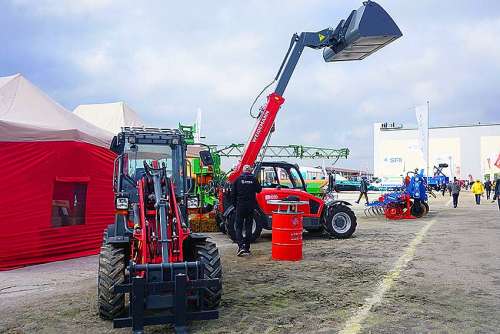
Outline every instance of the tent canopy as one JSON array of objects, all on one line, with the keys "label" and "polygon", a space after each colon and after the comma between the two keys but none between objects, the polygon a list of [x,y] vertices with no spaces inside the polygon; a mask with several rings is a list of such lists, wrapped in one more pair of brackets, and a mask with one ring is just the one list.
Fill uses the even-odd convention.
[{"label": "tent canopy", "polygon": [[128,126],[144,126],[145,124],[136,112],[123,102],[117,102],[113,103],[91,104],[79,105],[74,111],[75,114],[88,122],[105,130],[113,134],[117,134],[121,131],[121,127]]},{"label": "tent canopy", "polygon": [[108,148],[113,136],[112,134],[93,125],[73,114],[53,100],[19,73],[12,76],[0,77],[0,141],[9,142],[38,141],[73,141],[84,142]]}]

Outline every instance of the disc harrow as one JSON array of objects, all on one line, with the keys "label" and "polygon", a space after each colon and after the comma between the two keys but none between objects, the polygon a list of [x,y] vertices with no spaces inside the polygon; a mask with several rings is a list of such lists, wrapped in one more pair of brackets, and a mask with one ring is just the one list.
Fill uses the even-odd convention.
[{"label": "disc harrow", "polygon": [[416,170],[408,183],[403,185],[401,191],[392,192],[381,195],[377,200],[367,204],[367,206],[364,211],[365,216],[370,217],[382,216],[383,215],[388,219],[392,220],[409,219],[419,218],[424,216],[429,212],[429,207],[427,203],[428,197],[427,197],[425,180],[423,177],[423,170],[418,174]]}]

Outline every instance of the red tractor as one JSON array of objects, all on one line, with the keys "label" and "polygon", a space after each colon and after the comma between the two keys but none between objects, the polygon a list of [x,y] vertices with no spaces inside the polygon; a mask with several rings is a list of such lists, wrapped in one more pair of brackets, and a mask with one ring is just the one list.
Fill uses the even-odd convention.
[{"label": "red tractor", "polygon": [[[263,169],[274,169],[274,180],[267,187],[261,174],[261,181],[265,189],[258,197],[259,208],[255,211],[254,228],[251,235],[253,239],[258,237],[262,228],[271,228],[271,214],[277,208],[266,201],[292,196],[302,201],[307,201],[309,205],[305,205],[300,209],[305,212],[304,226],[307,230],[319,232],[325,230],[332,236],[340,238],[349,238],[356,229],[356,217],[346,202],[330,199],[326,201],[313,197],[305,191],[302,178],[292,165],[284,163],[255,163],[261,150],[265,150],[275,125],[275,119],[280,108],[284,101],[283,95],[304,48],[323,49],[323,57],[326,62],[361,60],[402,36],[401,32],[387,12],[379,5],[372,1],[365,1],[359,9],[352,11],[347,20],[341,20],[335,29],[329,28],[316,32],[304,32],[293,35],[288,49],[279,70],[272,83],[277,82],[274,91],[267,98],[267,103],[262,109],[257,117],[257,122],[247,143],[241,158],[236,167],[228,176],[228,185],[219,189],[217,211],[217,216],[223,230],[227,230],[229,235],[234,239],[234,208],[230,200],[229,185],[240,176],[244,165],[255,165],[254,173],[259,176]],[[287,185],[281,184],[280,172],[290,180]]]},{"label": "red tractor", "polygon": [[[298,198],[309,203],[305,205],[299,205],[299,209],[303,213],[303,225],[305,230],[311,233],[318,234],[326,233],[332,237],[339,238],[349,238],[354,232],[356,228],[356,217],[350,207],[348,202],[336,200],[328,195],[324,200],[308,193],[304,181],[297,165],[285,162],[261,162],[256,169],[257,178],[262,186],[262,191],[257,196],[258,207],[255,211],[250,241],[254,241],[260,236],[262,229],[272,229],[272,212],[278,209],[277,204],[270,204],[269,201],[288,198]],[[234,215],[234,208],[230,205],[224,220],[224,227],[231,239],[235,241]],[[229,204],[230,189],[226,188],[223,192],[225,202]]]},{"label": "red tractor", "polygon": [[[145,325],[173,324],[178,333],[186,332],[188,320],[217,319],[222,290],[221,282],[222,268],[217,246],[202,235],[191,233],[187,219],[186,143],[180,130],[144,128],[124,128],[114,139],[111,149],[119,155],[115,161],[114,182],[116,214],[114,223],[105,230],[99,258],[98,281],[98,310],[101,318],[113,320],[114,327],[132,327],[134,333],[142,333]],[[125,307],[126,300],[130,304]]]}]

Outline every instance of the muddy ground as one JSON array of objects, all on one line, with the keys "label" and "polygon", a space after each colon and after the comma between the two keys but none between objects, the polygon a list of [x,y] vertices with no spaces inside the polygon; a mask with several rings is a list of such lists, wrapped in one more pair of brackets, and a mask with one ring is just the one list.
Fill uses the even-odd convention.
[{"label": "muddy ground", "polygon": [[[222,253],[224,273],[223,283],[224,291],[219,320],[193,323],[190,327],[193,333],[291,333],[338,332],[345,328],[364,333],[420,333],[424,332],[451,333],[457,332],[476,333],[500,332],[500,214],[496,205],[489,202],[477,207],[470,193],[463,192],[459,209],[450,208],[449,197],[439,197],[431,200],[431,212],[426,218],[408,221],[387,221],[382,218],[365,218],[361,204],[355,206],[359,226],[353,238],[346,240],[332,240],[304,235],[304,260],[296,263],[271,261],[271,234],[264,234],[260,241],[253,245],[253,257],[239,258],[235,256],[235,247],[221,234],[212,234]],[[36,266],[0,273],[0,333],[130,333],[129,329],[115,330],[110,323],[98,319],[95,303],[97,257],[83,258]],[[171,333],[170,329],[164,326],[148,327],[146,333]],[[421,243],[415,244],[414,239],[428,223],[427,233],[421,236]],[[401,258],[408,260],[395,274],[393,270]],[[383,294],[376,295],[382,285],[386,287]],[[352,199],[355,194],[342,194],[347,199]]]}]

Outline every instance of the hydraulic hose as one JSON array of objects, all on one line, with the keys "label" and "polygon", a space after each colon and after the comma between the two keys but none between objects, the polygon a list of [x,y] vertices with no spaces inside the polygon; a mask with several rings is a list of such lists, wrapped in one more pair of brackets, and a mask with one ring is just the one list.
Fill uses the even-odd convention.
[{"label": "hydraulic hose", "polygon": [[250,116],[255,119],[259,117],[260,113],[256,115],[253,114],[252,110],[257,101],[268,88],[276,82],[279,78],[286,62],[294,45],[298,38],[298,35],[295,33],[292,37],[290,42],[289,47],[281,64],[277,73],[272,81],[264,87],[256,97],[250,107],[249,112]]}]

